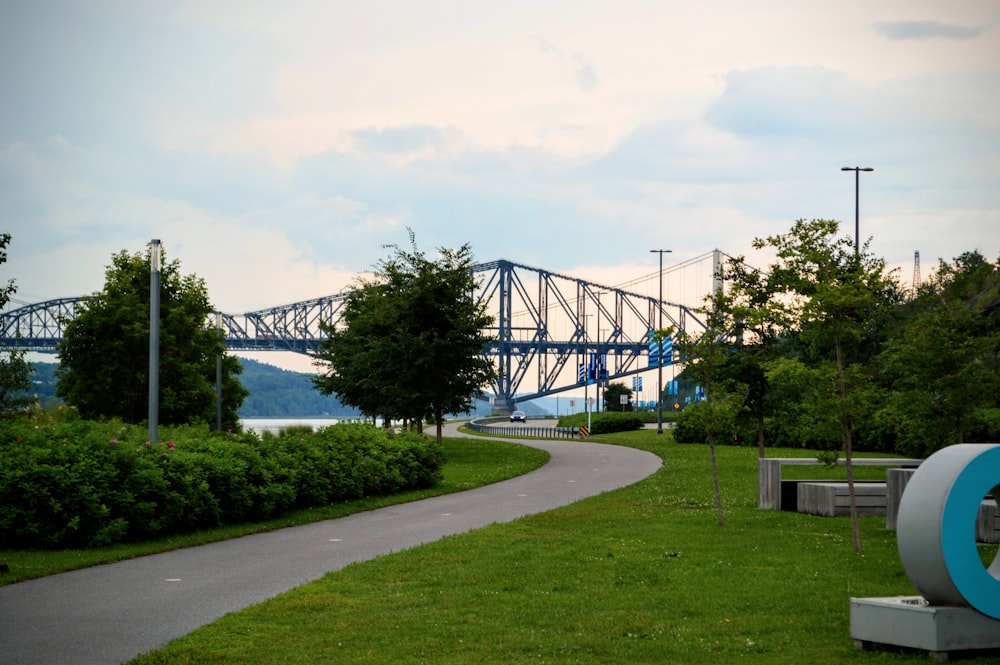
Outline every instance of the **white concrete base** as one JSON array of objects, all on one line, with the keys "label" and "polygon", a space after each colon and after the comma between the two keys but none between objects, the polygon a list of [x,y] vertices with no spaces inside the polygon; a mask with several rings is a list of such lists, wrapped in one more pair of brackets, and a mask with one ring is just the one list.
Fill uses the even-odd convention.
[{"label": "white concrete base", "polygon": [[987,616],[969,607],[930,605],[921,596],[877,598],[851,598],[850,615],[851,634],[857,649],[867,649],[877,644],[891,645],[926,650],[938,662],[947,662],[950,652],[989,649],[1000,649],[1000,621]]}]

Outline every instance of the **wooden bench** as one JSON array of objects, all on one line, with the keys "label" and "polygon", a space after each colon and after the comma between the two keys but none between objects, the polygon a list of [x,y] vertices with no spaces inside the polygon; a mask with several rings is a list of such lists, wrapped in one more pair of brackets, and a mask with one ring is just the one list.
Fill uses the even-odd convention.
[{"label": "wooden bench", "polygon": [[997,501],[993,498],[986,498],[981,504],[976,523],[976,538],[977,542],[986,543],[1000,543],[1000,511],[998,508]]},{"label": "wooden bench", "polygon": [[886,470],[887,493],[886,529],[890,530],[895,530],[900,500],[907,484],[915,471],[913,468],[895,468]]},{"label": "wooden bench", "polygon": [[[804,483],[821,483],[827,481],[819,480],[782,481],[781,473],[783,466],[825,466],[825,462],[812,458],[760,458],[758,462],[758,509],[796,511],[798,507],[798,486]],[[853,466],[917,467],[924,460],[900,458],[853,458]],[[838,459],[837,464],[842,467],[845,463],[844,459]]]},{"label": "wooden bench", "polygon": [[[801,513],[825,516],[850,516],[850,499],[847,481],[809,481],[799,483],[797,487],[797,510]],[[858,516],[886,516],[887,500],[886,483],[875,481],[855,481],[855,494]]]},{"label": "wooden bench", "polygon": [[[1000,543],[1000,512],[995,497],[986,497],[981,503],[976,522],[976,541],[982,543]],[[888,469],[887,474],[887,496],[886,529],[891,530],[896,530],[896,526],[899,503],[906,486],[914,473],[915,469]]]}]

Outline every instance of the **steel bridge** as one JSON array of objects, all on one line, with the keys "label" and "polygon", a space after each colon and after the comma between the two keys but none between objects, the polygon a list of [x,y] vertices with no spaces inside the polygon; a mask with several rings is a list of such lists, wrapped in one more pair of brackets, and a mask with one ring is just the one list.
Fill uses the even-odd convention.
[{"label": "steel bridge", "polygon": [[[683,330],[705,328],[695,312],[689,306],[619,287],[608,286],[504,260],[476,264],[471,270],[477,278],[479,302],[484,302],[495,323],[483,331],[492,339],[483,351],[499,368],[499,379],[492,388],[498,407],[584,387],[577,368],[592,356],[606,357],[607,381],[649,372],[650,331],[663,325]],[[221,329],[227,347],[233,351],[289,351],[305,354],[314,353],[324,336],[321,324],[339,324],[347,293],[333,295],[240,314],[217,313],[205,325]],[[84,297],[70,297],[26,305],[0,314],[0,348],[16,347],[30,351],[55,352],[66,323],[73,318]],[[712,275],[717,275],[721,253],[717,250],[667,270],[671,273],[700,265],[711,259]],[[645,276],[659,281],[666,273]]]}]

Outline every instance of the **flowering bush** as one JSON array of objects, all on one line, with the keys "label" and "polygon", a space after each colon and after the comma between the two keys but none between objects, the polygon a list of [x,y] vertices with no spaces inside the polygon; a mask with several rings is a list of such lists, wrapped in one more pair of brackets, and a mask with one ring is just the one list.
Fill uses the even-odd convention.
[{"label": "flowering bush", "polygon": [[25,419],[0,422],[0,540],[8,547],[90,547],[180,533],[220,525],[275,517],[291,509],[324,505],[338,501],[431,486],[440,481],[441,455],[435,442],[413,434],[396,434],[365,425],[339,425],[312,432],[297,429],[274,436],[210,432],[207,427],[161,428],[162,442],[147,441],[146,430],[116,421],[98,423],[79,420],[52,422]]}]

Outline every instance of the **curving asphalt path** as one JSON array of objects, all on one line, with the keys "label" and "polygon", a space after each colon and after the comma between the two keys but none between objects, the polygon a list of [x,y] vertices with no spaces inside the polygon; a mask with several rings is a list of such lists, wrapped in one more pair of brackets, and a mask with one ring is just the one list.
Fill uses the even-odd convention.
[{"label": "curving asphalt path", "polygon": [[[379,509],[336,519],[93,567],[0,587],[0,665],[108,665],[121,663],[165,644],[225,615],[273,597],[347,565],[485,526],[545,511],[636,482],[656,472],[662,461],[650,453],[623,447],[577,441],[519,441],[550,452],[551,460],[538,470],[510,480],[464,492]],[[457,436],[457,425],[452,425],[446,435]]]}]

